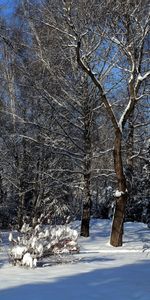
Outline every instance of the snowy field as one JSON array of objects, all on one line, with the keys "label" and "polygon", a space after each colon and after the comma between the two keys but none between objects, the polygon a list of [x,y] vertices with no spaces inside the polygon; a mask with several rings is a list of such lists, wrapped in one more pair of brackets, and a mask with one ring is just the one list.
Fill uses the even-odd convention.
[{"label": "snowy field", "polygon": [[[15,267],[9,264],[8,259],[8,233],[2,232],[3,243],[0,247],[0,300],[81,300],[92,300],[96,299],[103,300],[150,300],[150,229],[145,225],[141,223],[125,223],[125,230],[124,243],[123,247],[114,248],[109,245],[109,237],[111,224],[109,220],[91,220],[91,237],[87,238],[79,238],[80,250],[80,254],[72,255],[72,262],[65,264],[61,264],[32,269],[28,269],[21,267]],[[73,225],[76,229],[80,226],[78,222]]]}]

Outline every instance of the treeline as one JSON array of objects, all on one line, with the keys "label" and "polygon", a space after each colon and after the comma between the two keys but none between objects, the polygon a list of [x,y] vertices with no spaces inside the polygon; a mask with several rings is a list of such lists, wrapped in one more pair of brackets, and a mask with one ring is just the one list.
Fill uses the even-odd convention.
[{"label": "treeline", "polygon": [[148,134],[150,124],[149,115],[149,88],[148,81],[150,73],[149,68],[149,20],[147,6],[149,1],[97,1],[27,0],[20,0],[14,7],[10,19],[1,9],[0,30],[0,134],[0,213],[1,227],[6,227],[12,224],[22,227],[23,221],[37,223],[39,218],[41,222],[61,223],[81,217],[81,235],[88,236],[90,216],[105,218],[110,217],[114,214],[111,238],[111,244],[115,246],[122,245],[123,220],[149,222],[150,199],[149,190],[149,160],[150,148]]}]

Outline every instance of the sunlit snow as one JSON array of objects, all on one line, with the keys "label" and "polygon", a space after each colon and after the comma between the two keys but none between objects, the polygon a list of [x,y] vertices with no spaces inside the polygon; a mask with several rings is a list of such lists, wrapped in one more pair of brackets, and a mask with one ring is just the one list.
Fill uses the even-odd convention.
[{"label": "sunlit snow", "polygon": [[[126,223],[124,241],[123,247],[113,248],[109,243],[109,236],[111,225],[110,220],[91,220],[91,236],[87,238],[80,237],[78,242],[80,246],[80,254],[72,255],[72,262],[65,264],[54,264],[50,266],[40,268],[32,269],[25,267],[12,266],[8,261],[8,232],[2,232],[3,243],[0,249],[0,300],[43,300],[47,299],[58,300],[74,300],[78,299],[85,300],[150,300],[150,286],[149,282],[150,274],[150,231],[145,224],[139,223]],[[76,222],[72,224],[72,229],[79,229],[80,222]]]}]

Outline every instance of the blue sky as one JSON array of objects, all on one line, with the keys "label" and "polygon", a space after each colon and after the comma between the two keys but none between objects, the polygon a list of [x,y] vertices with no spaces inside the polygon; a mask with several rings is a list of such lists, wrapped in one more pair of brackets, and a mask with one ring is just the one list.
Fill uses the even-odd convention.
[{"label": "blue sky", "polygon": [[12,13],[14,5],[16,1],[14,0],[0,0],[0,12],[3,16],[4,15],[8,16]]}]

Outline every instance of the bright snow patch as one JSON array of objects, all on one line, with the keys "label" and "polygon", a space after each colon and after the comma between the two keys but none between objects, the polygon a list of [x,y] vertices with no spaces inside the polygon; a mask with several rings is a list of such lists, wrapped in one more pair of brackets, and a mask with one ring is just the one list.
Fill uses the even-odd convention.
[{"label": "bright snow patch", "polygon": [[30,253],[26,252],[28,253],[25,253],[22,260],[22,264],[25,266],[32,268],[33,266],[33,259]]},{"label": "bright snow patch", "polygon": [[120,197],[125,194],[123,191],[116,190],[114,194],[114,196],[119,198]]},{"label": "bright snow patch", "polygon": [[27,251],[27,247],[26,246],[22,246],[16,245],[18,246],[13,247],[11,251],[11,255],[13,258],[14,259],[21,259],[26,251]]}]

